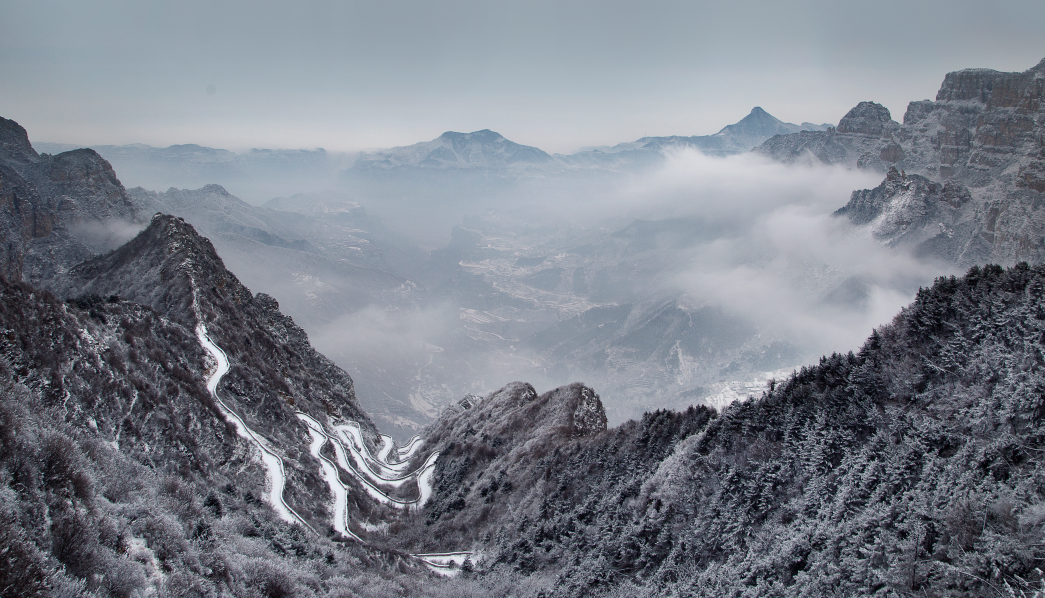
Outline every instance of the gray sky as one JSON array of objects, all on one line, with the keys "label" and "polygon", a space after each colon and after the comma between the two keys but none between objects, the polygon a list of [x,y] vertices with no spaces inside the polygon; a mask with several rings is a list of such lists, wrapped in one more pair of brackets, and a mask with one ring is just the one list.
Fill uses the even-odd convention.
[{"label": "gray sky", "polygon": [[493,129],[513,140],[555,152],[637,139],[643,135],[707,134],[739,119],[757,104],[784,121],[834,122],[861,99],[883,102],[899,121],[909,100],[933,98],[945,72],[970,66],[1023,71],[1045,58],[1045,1],[886,0],[875,2],[737,0],[727,3],[649,0],[643,2],[535,0],[524,2],[382,0],[378,1],[98,0],[0,0],[0,114],[26,126],[33,140],[93,144],[142,142],[157,145],[192,143],[235,149],[254,147],[322,147],[339,150],[394,146],[430,139],[447,130]]}]

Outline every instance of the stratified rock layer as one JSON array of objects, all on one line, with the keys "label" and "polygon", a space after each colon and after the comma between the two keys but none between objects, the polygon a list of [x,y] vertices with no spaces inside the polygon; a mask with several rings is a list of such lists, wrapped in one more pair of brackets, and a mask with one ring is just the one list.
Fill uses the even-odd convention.
[{"label": "stratified rock layer", "polygon": [[984,262],[1011,263],[1024,260],[1039,263],[1045,260],[1045,214],[1042,194],[1045,190],[1045,60],[1023,73],[1007,73],[984,69],[966,69],[946,75],[936,99],[911,102],[901,125],[890,120],[888,111],[880,105],[865,101],[848,113],[834,130],[773,137],[755,151],[785,162],[807,160],[891,172],[882,186],[874,190],[856,192],[847,206],[838,212],[856,223],[869,225],[876,238],[893,245],[909,244],[922,254],[936,257],[965,266]]}]

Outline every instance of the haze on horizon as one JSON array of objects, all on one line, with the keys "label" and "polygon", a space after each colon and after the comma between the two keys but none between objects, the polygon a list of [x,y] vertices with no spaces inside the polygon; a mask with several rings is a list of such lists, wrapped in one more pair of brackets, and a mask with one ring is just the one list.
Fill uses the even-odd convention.
[{"label": "haze on horizon", "polygon": [[861,99],[883,102],[899,120],[910,100],[934,97],[944,72],[972,66],[1022,72],[1045,56],[1039,26],[1045,19],[1045,3],[1028,0],[986,2],[929,0],[915,3],[888,0],[874,5],[810,0],[785,4],[752,0],[725,5],[703,2],[529,2],[510,5],[462,0],[443,2],[219,2],[144,3],[119,0],[93,2],[0,0],[0,113],[33,131],[33,140],[89,144],[199,144],[231,149],[324,147],[335,152],[404,145],[436,137],[445,130],[494,129],[514,141],[554,152],[571,152],[583,146],[614,144],[646,135],[708,135],[744,116],[755,104],[787,122],[835,122]]}]

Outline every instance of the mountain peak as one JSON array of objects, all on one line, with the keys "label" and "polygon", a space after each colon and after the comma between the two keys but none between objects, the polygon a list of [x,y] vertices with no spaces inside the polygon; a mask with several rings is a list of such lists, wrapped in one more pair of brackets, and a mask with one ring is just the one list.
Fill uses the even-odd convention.
[{"label": "mountain peak", "polygon": [[452,131],[447,131],[440,135],[439,139],[475,139],[483,141],[500,140],[506,140],[502,135],[489,129],[485,129],[476,131],[468,133],[464,133]]},{"label": "mountain peak", "polygon": [[102,295],[118,295],[149,306],[162,313],[166,312],[186,326],[195,327],[193,288],[209,289],[220,286],[226,293],[232,291],[237,304],[252,296],[225,267],[210,241],[196,232],[192,225],[178,217],[157,213],[152,218],[147,227],[129,242],[113,251],[84,262],[70,271],[71,286],[67,294],[91,293]]},{"label": "mountain peak", "polygon": [[900,126],[893,121],[889,110],[881,104],[869,101],[862,101],[845,115],[839,122],[837,129],[838,133],[852,133],[873,136],[879,136]]},{"label": "mountain peak", "polygon": [[27,131],[15,121],[0,117],[0,155],[6,160],[21,164],[32,162],[40,158],[32,147],[27,135]]},{"label": "mountain peak", "polygon": [[87,295],[116,296],[151,308],[190,330],[204,322],[212,339],[222,347],[233,363],[251,363],[264,351],[265,358],[283,366],[260,374],[265,382],[257,384],[256,393],[268,395],[273,401],[271,411],[259,418],[291,419],[293,404],[286,403],[286,397],[294,397],[298,409],[315,414],[325,413],[359,422],[369,439],[376,439],[377,433],[372,422],[356,403],[352,378],[312,348],[305,332],[279,310],[276,300],[260,292],[256,297],[226,267],[210,241],[182,218],[157,212],[142,232],[118,249],[86,261],[70,271],[64,288],[57,289],[60,296],[71,297]]},{"label": "mountain peak", "polygon": [[488,129],[467,133],[447,131],[434,140],[378,152],[362,154],[353,168],[375,171],[406,167],[416,167],[426,169],[503,169],[515,166],[527,166],[550,162],[554,160],[549,154],[535,147],[522,145],[508,140],[501,134]]},{"label": "mountain peak", "polygon": [[792,133],[801,130],[801,126],[783,122],[770,114],[757,105],[746,116],[736,123],[724,127],[712,137],[727,137],[735,140],[738,145],[746,150],[756,146],[765,140],[775,135]]}]

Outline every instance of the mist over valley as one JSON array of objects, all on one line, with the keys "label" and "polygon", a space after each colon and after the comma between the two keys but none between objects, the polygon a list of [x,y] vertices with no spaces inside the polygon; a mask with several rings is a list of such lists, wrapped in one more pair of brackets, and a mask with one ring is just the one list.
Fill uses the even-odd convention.
[{"label": "mist over valley", "polygon": [[1035,26],[1045,14],[1034,3],[843,5],[508,5],[340,3],[81,6],[62,1],[5,6],[0,25],[0,425],[0,596],[262,598],[761,596],[1036,597],[1045,594],[1045,259],[1045,68]]}]

